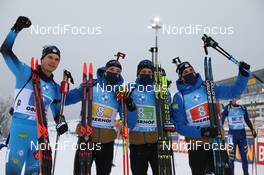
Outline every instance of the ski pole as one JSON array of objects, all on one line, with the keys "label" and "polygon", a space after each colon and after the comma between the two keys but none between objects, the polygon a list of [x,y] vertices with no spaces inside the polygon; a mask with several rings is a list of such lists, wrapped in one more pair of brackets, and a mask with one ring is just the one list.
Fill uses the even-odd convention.
[{"label": "ski pole", "polygon": [[128,140],[129,135],[128,130],[128,126],[126,113],[126,109],[125,98],[127,98],[127,93],[130,93],[127,91],[127,87],[123,87],[125,88],[121,90],[116,94],[116,99],[119,100],[120,100],[122,111],[121,116],[122,114],[122,124],[121,129],[122,135],[123,159],[123,174],[125,175],[129,175],[129,167],[128,150],[128,144],[129,138]]},{"label": "ski pole", "polygon": [[[255,140],[253,136],[253,142],[252,145],[253,149],[252,153],[253,151],[252,160],[252,173],[251,174],[253,175],[254,171],[254,167],[255,155]],[[254,120],[253,117],[254,119],[254,109],[253,102],[251,102],[251,116],[253,120],[253,121],[254,124]],[[253,123],[253,127],[254,125]]]},{"label": "ski pole", "polygon": [[[221,54],[231,61],[235,64],[239,66],[239,61],[226,51],[221,47],[219,45],[212,37],[208,36],[205,33],[204,36],[201,38],[204,42],[204,47],[206,55],[208,55],[208,51],[207,48],[210,47],[214,48],[216,50]],[[259,78],[256,74],[249,72],[251,71],[246,70],[247,72],[252,74],[252,76],[258,80],[263,86],[264,82],[260,77]]]},{"label": "ski pole", "polygon": [[172,166],[173,175],[176,175],[175,165],[174,156],[173,145],[172,147],[173,142],[171,137],[171,133],[169,137],[170,137],[171,149],[170,147],[171,151],[171,156],[172,156],[171,158],[172,160],[171,159],[172,163],[173,168]]},{"label": "ski pole", "polygon": [[[256,144],[255,146],[256,141],[254,137],[253,135],[253,145],[252,143],[253,148],[253,152],[252,165],[252,175],[253,175],[255,169],[255,174],[257,175],[257,166],[256,162],[257,164],[256,157],[256,148],[255,150]],[[256,128],[256,104],[257,106],[256,102],[255,100],[254,105],[252,101],[251,103],[251,111],[253,123],[253,128]]]},{"label": "ski pole", "polygon": [[[126,97],[125,98],[125,94],[127,91],[127,87],[125,87],[124,90],[120,91],[116,96],[117,100],[120,100],[121,104],[122,112],[122,125],[121,129],[123,133],[122,132],[123,137],[122,141],[123,145],[123,174],[125,175],[129,175],[129,168],[128,151],[128,130],[126,114],[126,108],[124,100]],[[117,53],[118,54],[114,55],[117,59],[118,62],[119,60],[119,58],[125,59],[126,54],[121,52],[117,52]],[[115,155],[116,157],[116,154]],[[113,165],[114,167],[114,164]]]},{"label": "ski pole", "polygon": [[[58,118],[58,123],[60,123],[62,118],[65,104],[66,97],[69,91],[69,81],[68,83],[69,79],[71,83],[74,84],[74,81],[70,72],[66,70],[64,70],[63,75],[63,80],[62,80],[60,89],[61,91],[61,97],[60,110]],[[56,160],[57,154],[58,143],[60,135],[57,133],[56,137],[55,150],[54,157],[54,161],[52,162],[54,162],[52,170],[52,175],[54,175],[55,169]]]},{"label": "ski pole", "polygon": [[119,128],[118,133],[118,137],[117,138],[118,142],[116,146],[114,157],[112,162],[112,166],[115,167],[116,166],[115,163],[116,158],[117,154],[117,152],[119,145],[119,140],[121,136],[121,132]]}]

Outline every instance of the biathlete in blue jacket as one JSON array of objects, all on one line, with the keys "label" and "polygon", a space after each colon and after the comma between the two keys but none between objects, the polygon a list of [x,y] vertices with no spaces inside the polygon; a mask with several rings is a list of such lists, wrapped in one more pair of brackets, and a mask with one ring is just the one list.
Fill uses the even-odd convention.
[{"label": "biathlete in blue jacket", "polygon": [[226,106],[225,107],[223,112],[222,113],[222,123],[224,126],[224,122],[227,117],[229,129],[228,140],[229,147],[230,149],[231,147],[229,156],[230,166],[234,175],[234,163],[236,152],[237,145],[241,156],[242,164],[242,170],[243,168],[244,175],[248,175],[248,166],[247,157],[248,147],[247,143],[245,127],[245,122],[250,129],[252,133],[253,137],[256,137],[257,135],[256,131],[251,122],[249,118],[247,109],[246,107],[242,105],[238,105],[237,102],[240,98],[235,98]]},{"label": "biathlete in blue jacket", "polygon": [[[149,60],[143,60],[138,63],[137,69],[137,77],[135,83],[129,84],[129,88],[131,92],[131,97],[136,106],[136,112],[132,113],[127,113],[128,118],[129,134],[130,154],[131,170],[133,174],[147,175],[149,164],[150,164],[152,170],[152,174],[155,175],[159,174],[158,165],[158,156],[157,143],[158,139],[157,134],[157,127],[155,99],[154,71],[154,67],[153,63]],[[166,75],[165,71],[161,68],[161,74]],[[171,102],[169,94],[169,104]]]},{"label": "biathlete in blue jacket", "polygon": [[[208,151],[205,150],[204,143],[209,143],[209,138],[216,137],[218,134],[218,130],[215,128],[211,128],[209,119],[208,102],[206,88],[201,77],[199,73],[196,73],[192,65],[188,62],[183,62],[177,66],[176,72],[178,73],[179,77],[176,83],[178,91],[173,98],[173,102],[171,106],[172,112],[172,116],[177,132],[185,137],[187,143],[191,143],[191,145],[195,145],[193,148],[189,147],[188,151],[189,157],[189,164],[193,175],[203,175],[209,172],[213,172],[213,157],[212,148]],[[245,70],[249,70],[250,66],[244,62],[240,62],[239,70],[239,74],[235,84],[231,86],[215,85],[215,93],[217,100],[222,99],[231,99],[240,96],[245,88],[249,77],[249,73]]]},{"label": "biathlete in blue jacket", "polygon": [[[27,65],[19,60],[12,50],[13,45],[18,33],[24,28],[30,27],[31,21],[26,17],[20,16],[12,28],[1,47],[1,52],[4,58],[5,63],[14,75],[16,79],[15,95],[16,95],[10,131],[10,139],[7,152],[6,175],[20,174],[25,163],[25,174],[39,174],[40,170],[36,147],[38,138],[37,132],[36,116],[34,102],[34,95],[31,80],[31,68]],[[55,71],[60,61],[60,50],[55,46],[50,46],[43,49],[41,60],[41,65],[38,67],[41,80],[42,94],[46,114],[49,107],[50,107],[57,125],[56,129],[59,134],[65,133],[68,129],[67,123],[63,120],[59,124],[56,117],[59,113],[59,106],[58,102],[60,99],[60,86],[54,82],[52,73]]]},{"label": "biathlete in blue jacket", "polygon": [[[115,119],[116,119],[119,112],[120,118],[122,111],[120,102],[116,98],[116,94],[123,88],[119,87],[123,84],[123,79],[121,74],[122,68],[121,64],[116,60],[111,60],[106,63],[105,67],[102,67],[97,70],[97,78],[93,82],[93,92],[92,115],[92,141],[95,146],[93,151],[92,158],[95,162],[97,175],[109,175],[111,172],[112,164],[113,160],[114,142],[117,136],[114,126]],[[66,105],[74,104],[81,101],[83,92],[82,84],[80,87],[75,89],[71,89],[66,99]],[[128,111],[135,111],[135,105],[133,104],[133,100],[128,96],[125,101],[126,105]],[[78,135],[81,126],[78,124],[76,131]]]}]

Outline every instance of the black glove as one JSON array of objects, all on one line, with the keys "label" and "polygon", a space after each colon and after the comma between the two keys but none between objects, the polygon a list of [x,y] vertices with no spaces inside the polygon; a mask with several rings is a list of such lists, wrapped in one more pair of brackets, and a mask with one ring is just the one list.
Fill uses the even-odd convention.
[{"label": "black glove", "polygon": [[9,110],[9,114],[12,116],[14,112],[14,108],[12,106]]},{"label": "black glove", "polygon": [[246,63],[242,61],[240,62],[239,63],[239,71],[243,76],[248,77],[249,75],[250,67],[251,66]]},{"label": "black glove", "polygon": [[17,32],[21,31],[23,28],[27,28],[31,26],[31,22],[29,18],[23,16],[19,16],[16,22],[12,28],[11,29],[11,30],[15,30]]},{"label": "black glove", "polygon": [[56,129],[58,134],[61,135],[68,131],[68,126],[66,122],[64,121],[62,121],[62,122],[56,125]]},{"label": "black glove", "polygon": [[132,98],[130,97],[126,97],[124,100],[125,103],[128,110],[130,111],[134,111],[136,108],[136,107],[135,103],[134,103]]},{"label": "black glove", "polygon": [[172,83],[172,81],[171,80],[167,80],[167,88],[169,89]]},{"label": "black glove", "polygon": [[218,129],[214,127],[204,127],[206,128],[201,128],[201,136],[204,137],[209,137],[214,138],[218,136]]},{"label": "black glove", "polygon": [[63,116],[62,115],[59,122],[59,113],[55,118],[56,125],[56,129],[58,134],[61,135],[68,131],[68,126],[65,120],[65,117]]}]

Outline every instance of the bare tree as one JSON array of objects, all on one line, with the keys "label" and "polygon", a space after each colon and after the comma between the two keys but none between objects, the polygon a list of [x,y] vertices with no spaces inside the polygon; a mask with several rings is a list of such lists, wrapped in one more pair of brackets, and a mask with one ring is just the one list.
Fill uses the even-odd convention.
[{"label": "bare tree", "polygon": [[0,98],[0,136],[7,137],[9,133],[9,131],[11,120],[11,115],[9,113],[10,109],[13,105],[13,98],[10,97],[6,99]]}]

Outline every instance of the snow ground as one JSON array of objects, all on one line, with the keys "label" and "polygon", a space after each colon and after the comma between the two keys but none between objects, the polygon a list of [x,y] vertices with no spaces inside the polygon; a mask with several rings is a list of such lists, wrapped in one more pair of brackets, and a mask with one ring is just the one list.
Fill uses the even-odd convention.
[{"label": "snow ground", "polygon": [[[75,152],[71,147],[72,146],[68,146],[65,150],[60,150],[58,153],[57,158],[56,169],[55,174],[60,174],[71,175],[73,171],[73,163]],[[176,174],[179,175],[191,175],[191,172],[188,163],[188,156],[187,154],[179,153],[174,153]],[[116,166],[112,168],[112,173],[110,174],[116,175],[123,174],[122,165],[122,147],[119,145],[116,158],[116,161],[114,162]],[[74,144],[78,141],[77,140],[75,136],[70,134],[66,134],[66,135],[61,136],[59,142],[62,143],[69,143],[69,145]],[[0,152],[0,174],[3,175],[5,174],[5,158],[6,148],[3,148]],[[235,174],[239,175],[243,175],[241,163],[236,161],[235,166]],[[264,166],[258,165],[258,174],[260,174],[264,172]],[[55,132],[51,132],[50,138],[51,141],[55,142]],[[96,174],[95,171],[95,166],[93,166],[92,169],[92,174]],[[251,174],[251,170],[252,166],[253,165],[249,164],[249,171]],[[152,174],[149,166],[148,174]],[[115,148],[116,150],[116,145]]]}]

